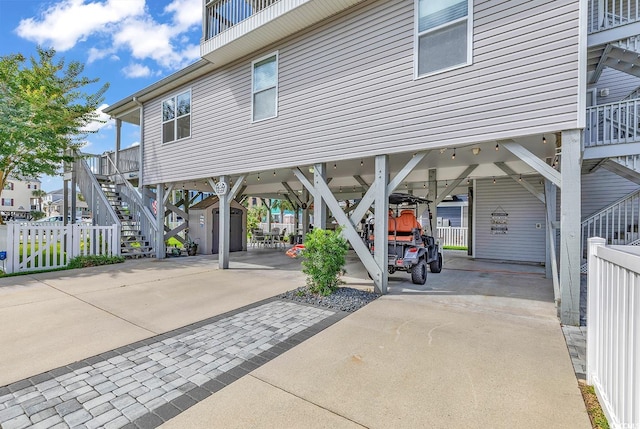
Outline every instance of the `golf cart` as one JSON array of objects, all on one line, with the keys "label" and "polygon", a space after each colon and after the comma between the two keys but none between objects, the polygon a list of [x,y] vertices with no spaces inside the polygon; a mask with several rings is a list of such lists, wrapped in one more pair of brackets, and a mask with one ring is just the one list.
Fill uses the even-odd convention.
[{"label": "golf cart", "polygon": [[[412,282],[416,284],[425,284],[427,276],[427,264],[432,273],[441,273],[443,262],[441,250],[433,235],[432,221],[429,206],[430,201],[426,199],[407,194],[394,193],[389,196],[388,245],[388,271],[390,275],[398,271],[404,271],[411,274]],[[365,241],[372,252],[374,242],[373,219],[369,219],[365,224]],[[429,224],[424,229],[417,221],[419,204],[427,205]]]}]

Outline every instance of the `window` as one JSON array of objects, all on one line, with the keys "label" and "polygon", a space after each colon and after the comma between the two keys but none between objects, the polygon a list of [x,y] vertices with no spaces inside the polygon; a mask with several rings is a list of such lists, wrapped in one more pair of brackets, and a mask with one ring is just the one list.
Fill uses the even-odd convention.
[{"label": "window", "polygon": [[259,121],[277,116],[278,68],[278,53],[257,60],[252,63],[252,117],[253,121]]},{"label": "window", "polygon": [[162,102],[162,142],[166,143],[190,137],[191,125],[191,95],[190,91],[186,91]]},{"label": "window", "polygon": [[14,202],[13,198],[2,198],[2,206],[13,206]]},{"label": "window", "polygon": [[11,182],[6,182],[4,188],[4,190],[14,190],[14,184]]},{"label": "window", "polygon": [[472,55],[472,23],[469,18],[472,14],[472,1],[448,0],[418,0],[417,19],[417,77],[456,67],[471,64]]}]

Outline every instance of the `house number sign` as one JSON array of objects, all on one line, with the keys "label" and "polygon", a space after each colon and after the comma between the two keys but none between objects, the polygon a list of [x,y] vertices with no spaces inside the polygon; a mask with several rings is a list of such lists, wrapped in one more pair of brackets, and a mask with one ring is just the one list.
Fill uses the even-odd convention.
[{"label": "house number sign", "polygon": [[502,207],[498,206],[491,214],[491,235],[507,234],[508,230],[508,215]]},{"label": "house number sign", "polygon": [[227,194],[228,190],[228,186],[226,182],[220,181],[215,184],[215,188],[214,189],[215,193],[219,196],[223,196]]}]

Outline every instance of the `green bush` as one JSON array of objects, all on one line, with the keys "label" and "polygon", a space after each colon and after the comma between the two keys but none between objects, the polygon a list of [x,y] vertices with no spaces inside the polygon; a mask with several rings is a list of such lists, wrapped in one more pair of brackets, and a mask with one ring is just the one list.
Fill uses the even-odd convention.
[{"label": "green bush", "polygon": [[125,261],[125,257],[119,256],[90,255],[88,256],[79,256],[71,259],[67,267],[69,269],[90,267],[110,264],[121,263]]},{"label": "green bush", "polygon": [[314,229],[311,233],[307,234],[304,243],[305,247],[302,253],[304,259],[302,263],[303,267],[303,271],[307,276],[307,285],[311,292],[327,296],[332,293],[339,285],[345,283],[338,278],[343,273],[346,262],[345,256],[349,248],[347,240],[341,236],[339,229],[335,231],[318,229]]}]

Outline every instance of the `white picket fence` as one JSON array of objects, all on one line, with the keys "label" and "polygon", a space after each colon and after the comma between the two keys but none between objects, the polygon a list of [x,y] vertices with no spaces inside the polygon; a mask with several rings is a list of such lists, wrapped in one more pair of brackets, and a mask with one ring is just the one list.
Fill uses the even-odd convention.
[{"label": "white picket fence", "polygon": [[437,235],[440,240],[440,246],[451,246],[468,247],[468,227],[437,227]]},{"label": "white picket fence", "polygon": [[9,222],[7,226],[7,246],[6,273],[13,273],[52,269],[65,267],[71,259],[78,256],[97,255],[114,256],[120,254],[120,233],[118,225],[106,226],[96,226],[81,224],[44,223],[32,222]]},{"label": "white picket fence", "polygon": [[594,388],[611,428],[640,428],[640,248],[633,246],[607,246],[604,238],[589,238],[588,278],[587,347],[587,380]]}]

